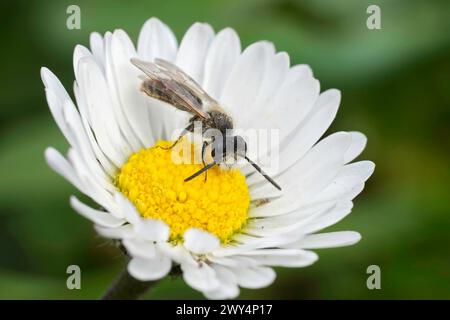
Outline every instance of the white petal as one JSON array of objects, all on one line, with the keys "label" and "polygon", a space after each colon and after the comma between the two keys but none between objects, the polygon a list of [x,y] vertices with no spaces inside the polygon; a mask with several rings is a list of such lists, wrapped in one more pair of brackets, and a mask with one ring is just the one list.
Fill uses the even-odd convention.
[{"label": "white petal", "polygon": [[136,226],[136,231],[142,239],[149,241],[167,241],[169,238],[170,230],[167,224],[160,220],[154,219],[143,218]]},{"label": "white petal", "polygon": [[[261,157],[268,156],[273,153],[278,157],[282,146],[290,141],[293,133],[299,126],[310,111],[318,97],[320,88],[319,82],[313,78],[299,78],[293,81],[289,81],[289,75],[285,82],[272,99],[271,106],[268,110],[258,113],[257,121],[255,125],[258,128],[265,128],[269,130],[278,130],[278,140],[270,145],[263,143],[259,148],[257,158],[259,163],[265,171],[272,175],[272,171],[264,168],[267,160]],[[247,166],[258,175],[253,168],[248,165]],[[274,192],[274,187],[270,189]]]},{"label": "white petal", "polygon": [[119,227],[113,228],[103,227],[99,226],[95,226],[95,230],[102,236],[106,238],[115,239],[125,239],[134,238],[134,235],[135,236],[133,227],[131,224],[127,224]]},{"label": "white petal", "polygon": [[194,266],[198,263],[194,259],[191,253],[182,245],[181,244],[173,245],[168,242],[160,242],[156,244],[156,245],[161,252],[166,255],[172,260],[178,264],[182,265],[183,264],[189,264],[193,266]]},{"label": "white petal", "polygon": [[210,25],[202,23],[195,23],[189,28],[181,41],[176,60],[176,65],[189,75],[200,84],[202,83],[203,79],[204,68],[206,55],[209,47],[214,35],[214,32]]},{"label": "white petal", "polygon": [[[352,202],[348,200],[341,200],[340,202],[330,204],[326,203],[312,208],[318,208],[315,210],[310,210],[310,211],[302,209],[298,212],[293,212],[292,214],[282,215],[271,218],[267,218],[267,222],[262,219],[258,223],[250,224],[245,230],[245,232],[252,235],[265,237],[284,234],[293,235],[290,242],[296,241],[294,235],[298,235],[310,233],[323,229],[338,222],[350,213],[353,206]],[[283,220],[286,216],[294,222],[288,224],[284,223]],[[297,221],[295,221],[295,217],[298,217]],[[281,220],[281,223],[275,220]]]},{"label": "white petal", "polygon": [[114,187],[111,182],[104,179],[103,173],[101,168],[98,168],[98,163],[91,160],[87,161],[83,159],[79,152],[76,149],[72,148],[68,150],[68,159],[72,165],[85,188],[84,188],[83,192],[110,213],[118,218],[123,218],[118,211],[113,198],[109,190]]},{"label": "white petal", "polygon": [[135,226],[139,224],[142,220],[134,205],[121,193],[117,191],[114,195],[114,198],[122,212],[124,216],[127,220],[129,222]]},{"label": "white petal", "polygon": [[42,67],[41,70],[41,77],[46,89],[45,88],[47,102],[52,115],[56,123],[68,142],[70,143],[72,142],[72,138],[68,132],[67,126],[64,119],[63,112],[63,102],[70,98],[63,86],[59,80],[48,68]]},{"label": "white petal", "polygon": [[334,208],[325,213],[320,215],[314,219],[313,219],[308,223],[301,227],[302,233],[313,233],[328,227],[338,222],[348,215],[351,211],[353,207],[353,203],[348,200],[343,200],[338,202]]},{"label": "white petal", "polygon": [[215,290],[204,292],[205,296],[209,299],[232,299],[238,296],[240,291],[237,282],[236,277],[232,271],[220,265],[214,264],[212,266],[216,273],[216,276],[220,283],[219,287]]},{"label": "white petal", "polygon": [[69,100],[71,98],[70,97],[64,87],[59,80],[48,68],[42,67],[41,70],[41,78],[46,88],[49,89],[54,92],[58,99],[61,101]]},{"label": "white petal", "polygon": [[79,75],[78,74],[80,61],[84,58],[90,58],[95,61],[94,62],[97,67],[99,67],[98,63],[97,62],[94,58],[92,54],[87,48],[79,44],[75,46],[73,54],[73,65],[74,73],[77,79],[78,79]]},{"label": "white petal", "polygon": [[174,34],[166,24],[162,23],[159,19],[153,17],[145,22],[140,32],[137,48],[138,53],[141,58],[146,61],[152,61],[156,58],[161,58],[170,61],[174,61],[177,49],[177,41]]},{"label": "white petal", "polygon": [[222,105],[230,116],[235,120],[237,128],[246,128],[245,124],[239,123],[239,114],[251,105],[255,97],[259,94],[265,70],[265,66],[269,57],[273,50],[272,44],[265,42],[257,42],[246,48],[235,64],[227,80],[220,99]]},{"label": "white petal", "polygon": [[80,201],[73,195],[70,199],[71,206],[79,213],[83,216],[92,221],[96,224],[100,226],[107,227],[117,227],[125,223],[125,219],[118,219],[109,213],[104,211],[96,210],[86,205]]},{"label": "white petal", "polygon": [[351,231],[341,231],[339,232],[334,232],[318,234],[311,234],[306,236],[302,239],[298,241],[291,244],[284,246],[290,248],[318,249],[339,247],[352,245],[356,243],[361,239],[361,235],[357,232]]},{"label": "white petal", "polygon": [[352,200],[363,191],[365,185],[366,184],[362,183],[355,186],[346,194],[344,198],[349,199],[347,200]]},{"label": "white petal", "polygon": [[335,207],[335,202],[325,202],[313,205],[301,206],[295,211],[283,214],[250,220],[245,229],[245,232],[251,235],[264,237],[265,236],[277,234],[286,234],[295,230],[302,226],[313,218]]},{"label": "white petal", "polygon": [[135,134],[144,146],[150,146],[155,142],[150,125],[150,115],[146,103],[149,98],[140,91],[141,80],[139,79],[140,71],[131,64],[130,59],[137,56],[134,48],[130,40],[124,31],[120,30],[116,30],[111,37],[111,45],[110,52],[115,81],[119,102],[125,116]]},{"label": "white petal", "polygon": [[196,265],[186,264],[182,264],[181,268],[183,272],[183,277],[186,283],[193,288],[200,291],[205,292],[216,290],[220,285],[220,283],[216,276],[216,272],[209,266],[206,263],[200,262]]},{"label": "white petal", "polygon": [[[283,144],[280,149],[279,166],[278,174],[281,174],[301,159],[326,131],[335,117],[340,103],[340,91],[332,89],[322,93],[318,98],[311,112],[284,146]],[[247,179],[248,184],[254,188],[265,184],[265,179],[259,175],[255,173]],[[264,162],[269,159],[260,159],[260,162]],[[272,175],[274,179],[277,175]]]},{"label": "white petal", "polygon": [[78,63],[77,82],[82,96],[86,105],[87,114],[89,115],[89,122],[98,142],[99,146],[108,158],[118,167],[122,165],[130,151],[122,141],[118,127],[111,109],[112,104],[106,82],[101,70],[91,57],[83,57]]},{"label": "white petal", "polygon": [[[93,152],[95,145],[91,145],[79,114],[75,106],[71,100],[59,101],[50,89],[47,90],[47,95],[49,99],[49,104],[52,105],[53,98],[57,99],[54,102],[58,104],[58,112],[61,112],[62,121],[64,128],[62,128],[63,132],[71,146],[80,153],[83,159],[83,167],[88,168],[91,173],[106,190],[111,190],[112,185],[104,170],[110,169],[106,162],[105,157],[98,149],[94,149],[99,152]],[[101,167],[98,162],[99,160],[102,165]]]},{"label": "white petal", "polygon": [[[74,128],[80,127],[81,124],[72,122],[75,119],[68,119],[68,123],[70,128],[73,133],[76,133],[76,142],[73,148],[70,148],[68,152],[68,158],[77,172],[77,174],[83,182],[87,179],[89,180],[90,184],[94,184],[104,192],[108,192],[110,197],[112,192],[116,189],[112,182],[112,178],[108,176],[106,169],[102,166],[97,158],[93,154],[84,131],[75,131]],[[88,194],[89,196],[91,190],[87,189]]]},{"label": "white petal", "polygon": [[[271,216],[292,211],[299,207],[301,203],[316,195],[330,184],[337,175],[344,162],[344,155],[348,149],[351,141],[351,135],[342,131],[331,135],[319,142],[305,157],[289,170],[276,178],[278,182],[283,188],[283,196],[252,210],[250,215],[256,217],[267,216]],[[267,183],[264,187],[267,189],[270,187]]]},{"label": "white petal", "polygon": [[152,259],[156,257],[156,250],[155,245],[151,242],[138,239],[134,238],[129,238],[131,239],[125,239],[121,242],[125,247],[130,255],[133,257],[138,257],[144,259]]},{"label": "white petal", "polygon": [[[250,235],[265,237],[279,235],[292,235],[290,243],[298,240],[300,235],[314,232],[327,227],[338,222],[350,213],[353,206],[352,201],[343,199],[336,203],[322,203],[311,207],[301,208],[297,211],[268,218],[260,219],[254,222],[248,224],[244,232]],[[297,239],[294,238],[297,234]]]},{"label": "white petal", "polygon": [[251,252],[247,252],[244,256],[249,257],[253,259],[262,265],[271,266],[294,267],[305,267],[310,265],[317,261],[318,257],[314,252],[302,250],[292,249],[266,249],[264,250],[256,250]]},{"label": "white petal", "polygon": [[281,144],[291,131],[299,125],[312,108],[319,95],[320,87],[319,82],[315,79],[311,77],[305,77],[301,74],[297,74],[298,69],[291,69],[285,79],[281,87],[274,95],[269,108],[258,114],[257,121],[255,125],[258,128],[280,129],[280,142]]},{"label": "white petal", "polygon": [[[291,141],[291,137],[304,121],[303,121],[310,112],[318,98],[320,91],[320,82],[313,78],[311,73],[305,72],[305,68],[300,66],[295,66],[288,70],[289,59],[286,53],[285,59],[279,59],[280,53],[273,58],[268,60],[265,75],[259,97],[254,98],[254,103],[251,108],[240,110],[240,121],[246,124],[246,128],[263,128],[273,130],[279,130],[276,137],[271,130],[270,137],[273,141],[263,139],[254,155],[251,145],[249,151],[251,158],[258,159],[258,163],[263,169],[266,164],[270,167],[264,170],[270,174],[274,169],[278,171],[278,166],[272,163],[271,153],[278,157],[280,152],[285,145]],[[247,164],[242,170],[245,175],[255,171],[251,166]],[[273,82],[278,80],[278,84]],[[257,118],[253,114],[258,114]]]},{"label": "white petal", "polygon": [[220,98],[223,88],[228,77],[241,52],[240,39],[234,30],[230,28],[226,28],[219,32],[212,42],[207,54],[205,62],[205,71],[203,83],[203,89],[210,95],[217,100]]},{"label": "white petal", "polygon": [[[156,18],[149,18],[142,28],[139,36],[137,53],[141,59],[148,61],[152,61],[156,58],[161,58],[172,62],[175,60],[177,51],[177,41],[173,33],[169,27]],[[156,139],[170,139],[172,133],[176,127],[175,123],[177,120],[175,109],[157,100],[144,95],[146,106],[150,119],[152,135]]]},{"label": "white petal", "polygon": [[327,202],[345,199],[352,200],[361,190],[364,185],[364,183],[373,173],[375,166],[373,162],[369,161],[361,161],[345,165],[340,171],[332,183],[319,194],[305,202],[305,205],[312,205]]},{"label": "white petal", "polygon": [[[248,252],[254,251],[259,249],[268,248],[272,248],[282,246],[288,243],[291,243],[300,239],[303,236],[300,234],[296,234],[282,233],[284,234],[272,235],[268,235],[264,237],[256,237],[248,235],[242,234],[237,235],[232,239],[239,243],[235,244],[231,244],[222,246],[213,252],[210,258],[217,257],[232,257],[238,255],[242,255]],[[253,265],[253,261],[246,261],[248,262]]]},{"label": "white petal", "polygon": [[187,249],[196,254],[205,254],[210,252],[214,250],[220,246],[220,240],[214,235],[210,233],[200,229],[196,228],[190,228],[184,232],[184,245]]},{"label": "white petal", "polygon": [[[260,186],[256,187],[250,188],[250,196],[251,202],[257,206],[261,206],[261,200],[265,201],[270,200],[270,201],[274,199],[274,198],[278,198],[282,196],[283,194],[283,190],[279,190],[273,187],[272,186],[273,190],[271,190],[267,188],[263,188]],[[265,171],[263,166],[262,169]]]},{"label": "white petal", "polygon": [[114,177],[116,173],[118,168],[113,164],[103,152],[98,144],[91,127],[89,123],[89,117],[87,107],[83,97],[82,97],[77,83],[75,80],[74,85],[74,93],[81,118],[81,121],[89,143],[92,149],[95,158],[99,161],[101,165],[104,169],[107,174],[112,178]]},{"label": "white petal", "polygon": [[142,145],[132,127],[132,124],[128,122],[126,115],[125,116],[126,109],[123,108],[119,99],[119,92],[118,83],[116,80],[116,74],[115,57],[113,60],[112,49],[112,35],[110,32],[106,32],[104,39],[105,49],[105,75],[108,85],[112,102],[111,109],[113,113],[121,132],[123,133],[125,139],[129,144],[131,146],[132,150],[137,151],[141,149]]},{"label": "white petal", "polygon": [[156,219],[152,219],[142,218],[133,204],[119,192],[116,191],[115,198],[121,209],[123,213],[125,218],[134,226],[136,233],[141,239],[148,241],[167,241],[169,237],[170,230],[166,223],[160,220]]},{"label": "white petal", "polygon": [[313,77],[313,72],[310,66],[305,64],[299,64],[292,67],[291,70],[296,70],[296,74],[297,74],[303,77]]},{"label": "white petal", "polygon": [[[272,101],[276,92],[277,92],[283,83],[287,73],[288,73],[290,60],[288,54],[284,52],[282,52],[275,54],[271,53],[266,61],[266,65],[260,67],[265,69],[258,96],[254,97],[251,104],[247,106],[247,108],[239,110],[239,116],[238,123],[246,128],[262,128],[259,117],[255,117],[255,114],[260,114],[269,112],[273,107]],[[242,169],[244,173],[251,172],[250,167]],[[258,150],[259,155],[264,153]]]},{"label": "white petal", "polygon": [[254,260],[250,258],[244,256],[236,255],[228,255],[230,256],[223,257],[213,256],[209,256],[208,259],[209,261],[222,266],[229,268],[245,268],[258,266],[261,265]]},{"label": "white petal", "polygon": [[[259,94],[255,102],[255,107],[262,111],[266,108],[271,108],[269,102],[274,95],[284,83],[284,80],[289,71],[289,66],[290,62],[289,55],[285,52],[279,52],[268,59],[265,72],[264,77]],[[258,117],[252,117],[252,126],[258,127],[257,126]]]},{"label": "white petal", "polygon": [[102,36],[97,32],[94,32],[90,34],[90,45],[91,51],[94,57],[99,65],[104,66],[105,61],[105,56],[104,41]]},{"label": "white petal", "polygon": [[167,275],[170,271],[171,267],[171,262],[169,258],[163,255],[159,255],[152,259],[146,259],[135,257],[129,262],[128,267],[128,271],[132,276],[138,280],[143,281],[149,281],[156,280],[162,278]]},{"label": "white petal", "polygon": [[[69,99],[64,102],[63,115],[69,132],[72,137],[71,145],[72,145],[73,153],[79,156],[79,160],[75,164],[73,157],[72,157],[71,161],[78,173],[78,176],[82,172],[97,185],[105,190],[112,191],[114,187],[111,182],[112,181],[98,161],[92,149],[80,118],[80,115],[73,104]],[[71,152],[69,149],[69,156]]]},{"label": "white petal", "polygon": [[333,89],[324,92],[320,95],[311,113],[307,118],[299,129],[292,137],[292,139],[282,149],[280,153],[280,173],[287,169],[300,159],[319,139],[325,132],[335,118],[341,98],[340,91]]},{"label": "white petal", "polygon": [[269,286],[276,279],[276,275],[273,269],[268,267],[262,267],[243,268],[231,268],[236,277],[238,282],[239,286],[246,288],[253,289],[257,289]]},{"label": "white petal", "polygon": [[50,147],[45,150],[45,158],[49,166],[56,172],[62,176],[78,189],[82,192],[86,192],[84,187],[82,183],[71,165],[56,149]]},{"label": "white petal", "polygon": [[364,149],[366,145],[367,141],[367,139],[365,135],[359,132],[350,132],[350,133],[352,137],[352,141],[350,146],[345,156],[345,163],[348,163],[354,160]]}]

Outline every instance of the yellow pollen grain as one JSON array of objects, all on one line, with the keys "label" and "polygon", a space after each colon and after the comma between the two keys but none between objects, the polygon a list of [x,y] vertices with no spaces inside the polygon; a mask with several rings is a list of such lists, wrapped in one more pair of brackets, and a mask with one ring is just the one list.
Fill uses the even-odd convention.
[{"label": "yellow pollen grain", "polygon": [[116,178],[116,184],[120,191],[134,204],[141,215],[146,218],[153,218],[162,220],[171,228],[170,241],[182,240],[183,232],[192,227],[202,229],[215,235],[224,243],[228,242],[233,234],[240,230],[247,220],[250,200],[249,192],[244,175],[239,170],[223,170],[216,166],[208,170],[207,182],[203,174],[186,183],[184,179],[201,169],[203,165],[195,164],[176,164],[172,161],[171,150],[166,150],[158,146],[168,147],[172,142],[164,141],[158,141],[156,145],[148,149],[144,149],[132,155],[122,167]]}]

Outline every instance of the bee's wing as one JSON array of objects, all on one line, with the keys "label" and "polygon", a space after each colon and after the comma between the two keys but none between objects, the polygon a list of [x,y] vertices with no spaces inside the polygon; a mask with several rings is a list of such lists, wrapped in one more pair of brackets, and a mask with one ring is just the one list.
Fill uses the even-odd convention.
[{"label": "bee's wing", "polygon": [[[208,105],[212,101],[203,99],[204,95],[208,96],[198,84],[182,71],[178,68],[166,61],[164,62],[164,66],[156,63],[146,62],[132,57],[131,61],[134,65],[147,75],[149,79],[144,80],[144,91],[150,96],[168,103],[179,109],[198,116],[203,119],[208,119],[209,115],[203,110],[203,106]],[[194,83],[194,88],[190,83]]]},{"label": "bee's wing", "polygon": [[131,58],[130,60],[132,64],[142,71],[143,72],[150,78],[155,79],[169,79],[168,76],[161,72],[157,65],[151,62],[147,62],[136,58]]},{"label": "bee's wing", "polygon": [[179,81],[180,81],[196,94],[202,101],[203,105],[210,106],[214,105],[218,105],[218,102],[215,100],[204,91],[198,83],[182,70],[178,67],[170,62],[164,59],[156,58],[155,63],[158,67],[162,68]]}]

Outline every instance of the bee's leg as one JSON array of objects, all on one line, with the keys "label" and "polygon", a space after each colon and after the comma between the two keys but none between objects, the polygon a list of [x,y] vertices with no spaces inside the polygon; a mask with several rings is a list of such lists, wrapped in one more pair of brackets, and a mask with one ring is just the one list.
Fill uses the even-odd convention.
[{"label": "bee's leg", "polygon": [[[206,148],[208,147],[209,143],[206,141],[204,141],[202,147],[202,161],[204,166],[206,166],[205,156]],[[204,181],[206,184],[207,178],[207,171],[205,171],[205,176]]]},{"label": "bee's leg", "polygon": [[207,179],[207,171],[215,165],[216,165],[215,161],[209,164],[206,164],[205,157],[205,151],[207,147],[210,143],[206,141],[204,141],[202,147],[202,161],[204,165],[204,167],[193,174],[184,180],[186,182],[190,181],[191,180],[203,173],[205,173],[205,183]]},{"label": "bee's leg", "polygon": [[165,150],[169,150],[173,148],[178,142],[182,140],[182,139],[185,135],[193,130],[193,123],[190,123],[181,133],[177,139],[173,144],[168,147],[164,147],[158,146],[158,147],[163,149]]},{"label": "bee's leg", "polygon": [[177,139],[173,144],[168,147],[157,146],[160,148],[165,150],[169,150],[173,148],[183,137],[186,133],[184,133],[184,130],[183,132]]}]

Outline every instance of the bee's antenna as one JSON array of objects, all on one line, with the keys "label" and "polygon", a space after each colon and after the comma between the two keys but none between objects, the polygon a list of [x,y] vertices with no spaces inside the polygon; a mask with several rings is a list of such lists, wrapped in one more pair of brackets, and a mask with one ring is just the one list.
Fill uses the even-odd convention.
[{"label": "bee's antenna", "polygon": [[217,164],[214,162],[211,163],[205,166],[189,177],[184,180],[186,182],[187,182],[193,179],[204,172],[212,167]]},{"label": "bee's antenna", "polygon": [[246,156],[244,158],[260,173],[275,187],[279,190],[281,191],[281,187],[269,176],[255,163]]}]

